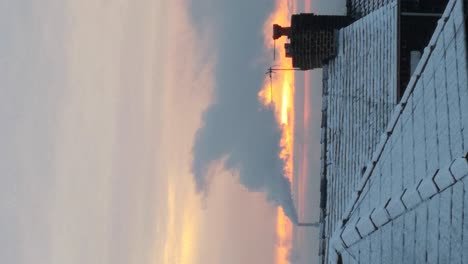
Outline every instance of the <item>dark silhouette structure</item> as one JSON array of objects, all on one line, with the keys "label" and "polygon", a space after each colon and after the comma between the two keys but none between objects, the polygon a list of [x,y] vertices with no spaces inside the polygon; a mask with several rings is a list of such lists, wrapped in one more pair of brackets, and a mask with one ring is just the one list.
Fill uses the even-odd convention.
[{"label": "dark silhouette structure", "polygon": [[[323,16],[312,14],[300,14],[291,16],[291,26],[273,25],[273,39],[287,37],[290,42],[285,44],[285,56],[292,58],[292,66],[303,71],[323,67],[322,134],[319,239],[319,263],[351,263],[357,259],[362,263],[380,263],[390,255],[400,257],[412,263],[433,263],[444,257],[446,252],[458,252],[461,244],[468,245],[462,226],[466,226],[466,206],[463,218],[449,218],[451,214],[461,214],[461,208],[451,209],[462,201],[466,204],[468,196],[452,198],[449,194],[456,193],[460,183],[451,178],[457,165],[465,169],[456,176],[467,182],[468,170],[466,143],[468,136],[464,128],[468,125],[467,104],[467,63],[466,24],[468,0],[347,0],[347,16]],[[434,197],[418,198],[421,190],[426,190],[422,180],[434,186],[434,172],[443,172],[439,177],[449,176],[452,186],[432,187]],[[439,243],[439,251],[431,249],[429,241]],[[298,223],[297,226],[315,226],[319,223]],[[464,239],[454,239],[453,234],[462,234]],[[447,219],[444,224],[438,219]],[[454,188],[444,192],[444,188]],[[415,212],[417,205],[421,211]]]},{"label": "dark silhouette structure", "polygon": [[283,27],[277,24],[273,25],[273,39],[277,39],[283,36],[289,37],[290,42],[285,44],[286,57],[292,58],[292,66],[301,70],[308,70],[322,67],[324,62],[336,55],[336,30],[337,30],[350,24],[351,20],[348,16],[325,16],[312,14],[306,14],[302,13],[291,16],[291,27]]},{"label": "dark silhouette structure", "polygon": [[386,5],[398,2],[398,42],[399,62],[394,66],[398,68],[398,80],[397,95],[399,100],[402,96],[411,76],[411,65],[417,65],[417,61],[411,61],[411,52],[418,52],[422,54],[440,18],[448,0],[376,0],[371,1],[353,0],[347,0],[347,16],[334,16],[299,13],[291,16],[291,27],[284,27],[278,24],[273,25],[273,40],[285,36],[291,41],[285,44],[285,56],[292,59],[292,66],[300,70],[309,70],[320,68],[337,55],[337,31],[347,26],[374,11]]}]

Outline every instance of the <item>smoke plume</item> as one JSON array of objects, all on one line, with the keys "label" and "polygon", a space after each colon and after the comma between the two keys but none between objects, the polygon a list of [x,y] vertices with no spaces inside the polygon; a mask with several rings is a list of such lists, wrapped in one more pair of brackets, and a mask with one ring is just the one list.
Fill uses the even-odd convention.
[{"label": "smoke plume", "polygon": [[256,100],[256,96],[252,95],[253,100],[245,99],[241,104],[233,98],[232,102],[215,103],[205,114],[203,120],[204,126],[198,131],[193,149],[194,158],[192,168],[198,191],[206,193],[209,185],[207,174],[209,164],[217,160],[225,159],[225,169],[239,172],[240,182],[251,191],[265,192],[270,202],[282,207],[286,215],[290,218],[292,222],[297,223],[297,215],[291,195],[291,188],[289,180],[284,177],[283,166],[283,161],[279,158],[281,130],[277,125],[272,111],[261,107]]},{"label": "smoke plume", "polygon": [[[281,131],[277,124],[272,110],[263,108],[258,101],[258,93],[263,84],[264,75],[267,65],[255,60],[265,51],[262,29],[267,17],[271,14],[273,6],[267,5],[262,1],[252,1],[248,0],[234,1],[225,0],[221,1],[194,1],[193,9],[193,17],[199,18],[196,23],[202,23],[204,18],[212,16],[222,16],[217,21],[214,32],[216,36],[217,49],[213,51],[219,64],[215,68],[216,80],[213,103],[204,114],[202,126],[197,133],[193,147],[193,158],[192,169],[198,191],[207,195],[210,183],[207,177],[208,167],[212,162],[222,160],[226,169],[238,173],[240,181],[248,190],[258,192],[265,192],[270,202],[283,208],[285,213],[290,217],[293,222],[297,222],[296,212],[291,195],[290,182],[284,177],[283,166],[283,161],[279,159]],[[205,8],[200,8],[201,2],[205,2],[210,6],[216,6],[216,12],[208,14]],[[203,24],[200,29],[206,28]]]}]

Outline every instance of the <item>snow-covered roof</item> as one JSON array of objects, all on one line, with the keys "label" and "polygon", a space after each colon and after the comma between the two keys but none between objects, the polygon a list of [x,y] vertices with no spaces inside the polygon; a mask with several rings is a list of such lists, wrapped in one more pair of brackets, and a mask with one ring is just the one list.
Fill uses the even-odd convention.
[{"label": "snow-covered roof", "polygon": [[354,189],[358,187],[362,169],[370,159],[373,151],[379,141],[380,135],[384,131],[392,110],[396,104],[397,74],[397,4],[393,3],[379,9],[338,32],[337,56],[328,63],[323,69],[324,81],[323,101],[322,154],[322,177],[327,179],[326,210],[324,214],[326,224],[323,228],[322,235],[326,239],[322,241],[321,254],[325,254],[327,242],[326,238],[333,233],[337,224],[346,208]]},{"label": "snow-covered roof", "polygon": [[335,251],[340,252],[345,262],[368,263],[457,263],[468,260],[468,165],[466,157],[468,150],[468,82],[466,30],[463,0],[451,0],[438,24],[434,34],[420,61],[400,102],[395,108],[386,127],[368,160],[368,165],[362,177],[349,188],[355,193],[346,199],[347,209],[340,216],[342,221],[336,221],[330,244],[333,250],[329,250],[329,262],[336,259]]}]

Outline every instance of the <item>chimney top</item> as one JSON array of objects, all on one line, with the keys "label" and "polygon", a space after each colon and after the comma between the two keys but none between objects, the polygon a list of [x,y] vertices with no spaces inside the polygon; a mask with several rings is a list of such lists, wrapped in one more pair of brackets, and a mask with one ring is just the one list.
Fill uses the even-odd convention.
[{"label": "chimney top", "polygon": [[274,24],[273,27],[273,38],[274,40],[278,39],[283,36],[288,36],[286,37],[290,38],[291,28],[289,27],[283,27],[277,24]]}]

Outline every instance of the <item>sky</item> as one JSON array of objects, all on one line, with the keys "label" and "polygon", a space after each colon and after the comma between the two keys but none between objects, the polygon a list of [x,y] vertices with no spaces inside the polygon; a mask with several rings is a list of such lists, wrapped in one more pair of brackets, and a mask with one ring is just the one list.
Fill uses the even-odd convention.
[{"label": "sky", "polygon": [[[257,94],[263,83],[263,74],[271,59],[264,49],[263,24],[274,7],[272,1],[160,0],[70,0],[18,1],[0,0],[0,128],[2,132],[0,139],[0,263],[7,263],[244,263],[274,263],[276,203],[269,192],[246,176],[243,169],[254,176],[257,172],[255,159],[276,150],[277,132],[271,113],[257,109]],[[204,168],[198,178],[195,172],[197,166]],[[251,157],[245,158],[244,153],[253,153]]]}]

